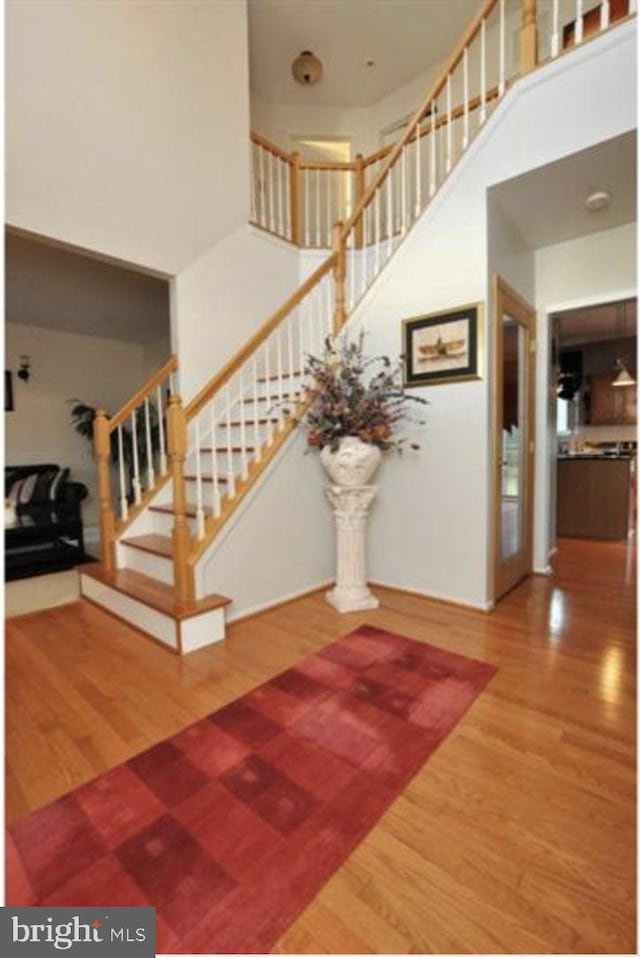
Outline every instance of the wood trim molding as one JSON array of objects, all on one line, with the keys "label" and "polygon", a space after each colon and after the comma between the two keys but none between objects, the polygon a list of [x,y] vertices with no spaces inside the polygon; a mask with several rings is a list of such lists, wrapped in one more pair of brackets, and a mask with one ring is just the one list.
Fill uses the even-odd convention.
[{"label": "wood trim molding", "polygon": [[111,417],[109,421],[109,431],[111,432],[119,425],[151,394],[154,389],[164,381],[170,374],[178,369],[178,361],[177,356],[172,354],[165,364],[149,377],[145,382],[118,412]]}]

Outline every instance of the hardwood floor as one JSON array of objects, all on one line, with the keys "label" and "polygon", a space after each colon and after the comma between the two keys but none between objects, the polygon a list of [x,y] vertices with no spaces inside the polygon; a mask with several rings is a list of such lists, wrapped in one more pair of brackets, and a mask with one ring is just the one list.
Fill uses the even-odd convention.
[{"label": "hardwood floor", "polygon": [[553,578],[533,577],[509,594],[490,615],[440,604],[390,590],[376,589],[382,607],[372,612],[339,616],[318,593],[230,627],[226,643],[178,659],[93,606],[80,602],[8,620],[6,645],[7,819],[13,821],[187,725],[364,621],[497,664],[499,672],[465,717],[368,836],[279,941],[279,953],[635,953],[635,557],[623,544],[562,540]]}]

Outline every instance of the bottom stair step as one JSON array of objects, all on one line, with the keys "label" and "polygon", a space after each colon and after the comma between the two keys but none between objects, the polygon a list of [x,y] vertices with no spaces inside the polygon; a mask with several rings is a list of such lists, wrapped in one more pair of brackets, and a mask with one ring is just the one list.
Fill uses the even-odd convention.
[{"label": "bottom stair step", "polygon": [[224,610],[231,600],[219,595],[212,595],[186,603],[177,601],[171,587],[148,576],[130,569],[122,569],[107,573],[98,562],[82,566],[80,570],[82,595],[98,604],[179,653],[192,651],[224,638]]}]

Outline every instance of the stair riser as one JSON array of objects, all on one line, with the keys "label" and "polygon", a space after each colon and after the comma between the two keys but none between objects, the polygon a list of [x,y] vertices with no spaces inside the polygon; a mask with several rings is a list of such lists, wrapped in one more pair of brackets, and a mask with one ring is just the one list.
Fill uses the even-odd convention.
[{"label": "stair riser", "polygon": [[142,573],[168,585],[173,585],[174,581],[172,559],[167,557],[158,555],[120,543],[119,548],[122,559],[122,567]]},{"label": "stair riser", "polygon": [[225,614],[223,608],[215,609],[178,621],[113,588],[86,575],[80,574],[81,593],[95,603],[126,622],[146,633],[174,651],[185,654],[218,642],[225,638]]},{"label": "stair riser", "polygon": [[[173,532],[174,522],[174,517],[172,513],[151,511],[153,526],[152,531],[160,535],[171,536]],[[187,517],[187,521],[191,534],[195,536],[197,532],[197,523],[195,518]]]}]

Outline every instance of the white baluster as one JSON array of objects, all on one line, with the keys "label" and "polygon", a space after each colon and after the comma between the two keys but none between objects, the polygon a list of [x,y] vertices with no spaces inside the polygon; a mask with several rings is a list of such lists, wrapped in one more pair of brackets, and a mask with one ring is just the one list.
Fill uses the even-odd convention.
[{"label": "white baluster", "polygon": [[481,25],[480,70],[480,98],[479,121],[480,126],[485,122],[486,118],[486,21],[483,17]]},{"label": "white baluster", "polygon": [[446,89],[446,107],[447,111],[446,134],[446,163],[445,167],[447,175],[451,171],[453,158],[452,137],[452,105],[451,82],[451,74],[447,74]]},{"label": "white baluster", "polygon": [[463,60],[463,128],[462,147],[464,151],[467,148],[469,140],[469,91],[468,68],[468,48],[465,46]]},{"label": "white baluster", "polygon": [[499,82],[498,87],[499,97],[503,97],[505,90],[505,56],[506,52],[505,47],[505,0],[500,0],[499,13]]},{"label": "white baluster", "polygon": [[583,39],[583,0],[576,0],[575,36],[575,43],[576,45],[581,43]]},{"label": "white baluster", "polygon": [[301,378],[305,360],[304,337],[304,316],[307,315],[311,307],[313,292],[305,298],[302,313],[298,312],[298,347],[299,351],[298,360],[299,369]]},{"label": "white baluster", "polygon": [[285,234],[287,239],[292,240],[292,235],[291,201],[291,167],[289,162],[286,162],[285,167]]},{"label": "white baluster", "polygon": [[[291,391],[293,384],[294,360],[293,337],[293,325],[297,316],[297,308],[290,316],[287,322],[287,335],[288,357],[288,376],[289,390]],[[293,402],[293,395],[291,395],[291,399]]]},{"label": "white baluster", "polygon": [[[284,426],[283,393],[283,361],[281,335],[282,330],[279,328],[275,330],[276,346],[277,372],[278,413],[278,425],[281,430]],[[271,415],[268,411],[267,416]]]},{"label": "white baluster", "polygon": [[167,462],[165,438],[164,423],[164,413],[162,397],[162,390],[161,385],[158,385],[156,392],[158,415],[159,443],[159,461],[160,475],[163,476],[167,473]]},{"label": "white baluster", "polygon": [[348,293],[349,311],[351,311],[355,303],[355,270],[356,250],[354,245],[348,250],[348,266],[347,279]]},{"label": "white baluster", "polygon": [[552,17],[551,44],[551,57],[554,58],[558,56],[560,48],[559,37],[559,0],[553,0]]},{"label": "white baluster", "polygon": [[250,217],[252,222],[257,222],[256,189],[255,155],[256,146],[252,141],[250,148],[251,156],[251,174],[250,193],[251,208]]},{"label": "white baluster", "polygon": [[244,366],[241,366],[238,375],[239,380],[238,407],[240,419],[240,445],[241,467],[241,476],[243,481],[246,481],[248,477],[248,464],[246,434],[246,416],[247,404],[245,403],[244,386]]},{"label": "white baluster", "polygon": [[422,118],[417,122],[416,131],[415,164],[416,171],[415,192],[416,198],[414,216],[417,219],[421,212],[422,206],[422,190],[421,148],[421,122]]},{"label": "white baluster", "polygon": [[212,511],[214,518],[219,518],[221,514],[221,500],[219,486],[217,455],[217,426],[215,418],[215,403],[213,400],[210,405],[210,423],[211,445],[211,475],[212,497]]},{"label": "white baluster", "polygon": [[392,251],[393,235],[393,189],[391,177],[391,171],[387,174],[386,185],[387,228],[388,238],[388,256],[390,256]]},{"label": "white baluster", "polygon": [[252,362],[253,401],[254,415],[254,459],[258,464],[262,458],[262,450],[258,432],[259,426],[258,422],[259,418],[258,377],[258,370],[256,353],[254,354]]},{"label": "white baluster", "polygon": [[284,235],[284,215],[282,189],[282,159],[274,154],[273,160],[275,164],[276,172],[276,208],[278,227],[278,236]]},{"label": "white baluster", "polygon": [[321,171],[318,167],[316,170],[315,185],[315,226],[316,246],[321,248],[321,222],[320,199],[320,175]]},{"label": "white baluster", "polygon": [[147,488],[152,489],[155,484],[155,478],[153,464],[153,456],[152,439],[150,417],[149,397],[145,397],[144,403],[145,421],[146,454],[147,456]]},{"label": "white baluster", "polygon": [[605,30],[609,27],[610,21],[610,5],[609,0],[602,0],[600,11],[600,29]]},{"label": "white baluster", "polygon": [[408,146],[402,148],[401,157],[401,230],[403,236],[406,233],[407,225],[407,160]]},{"label": "white baluster", "polygon": [[361,286],[359,296],[362,296],[367,287],[368,281],[368,236],[369,226],[368,219],[369,207],[364,207],[362,217],[364,242],[361,254]]},{"label": "white baluster", "polygon": [[123,445],[123,434],[122,425],[117,426],[118,444],[118,463],[120,500],[120,512],[121,518],[124,522],[128,517],[128,506],[126,485],[125,464]]},{"label": "white baluster", "polygon": [[169,387],[170,395],[174,395],[175,393],[175,377],[174,372],[170,372],[169,377]]},{"label": "white baluster", "polygon": [[374,207],[375,247],[375,276],[380,272],[380,248],[381,244],[380,227],[380,211],[381,193],[379,189],[377,189],[374,198]]},{"label": "white baluster", "polygon": [[195,419],[194,426],[195,452],[196,488],[196,518],[197,538],[200,539],[204,538],[205,532],[205,522],[203,505],[202,482],[201,452],[200,443],[200,429],[199,418]]},{"label": "white baluster", "polygon": [[265,171],[265,149],[259,144],[259,158],[260,180],[261,189],[260,190],[260,213],[259,222],[263,229],[267,227],[266,201],[267,189],[267,183]]},{"label": "white baluster", "polygon": [[310,247],[310,181],[310,171],[306,169],[300,172],[304,179],[304,202],[305,224],[305,246]]},{"label": "white baluster", "polygon": [[437,171],[436,164],[436,127],[435,122],[436,104],[434,99],[431,104],[430,143],[430,158],[429,181],[429,198],[433,197],[436,190]]},{"label": "white baluster", "polygon": [[225,386],[226,392],[226,422],[227,444],[227,474],[228,492],[229,498],[234,498],[236,493],[235,478],[232,462],[233,446],[232,448],[231,404],[231,397],[229,384]]},{"label": "white baluster", "polygon": [[276,160],[274,155],[270,151],[268,155],[269,165],[269,219],[271,232],[275,233],[277,228],[276,215],[276,196],[275,173],[274,167]]},{"label": "white baluster", "polygon": [[132,481],[134,496],[135,505],[141,503],[141,488],[139,466],[139,460],[137,436],[136,417],[136,412],[134,409],[131,414],[132,428],[132,436],[133,466],[134,472]]},{"label": "white baluster", "polygon": [[[272,336],[270,337],[265,344],[265,371],[266,385],[267,393],[270,389],[270,384],[271,380],[270,375],[270,353]],[[269,447],[273,444],[273,431],[271,418],[268,414],[266,418],[266,442]]]},{"label": "white baluster", "polygon": [[326,246],[330,248],[332,240],[332,230],[333,220],[332,216],[333,198],[333,179],[332,170],[326,171],[327,187],[327,211],[326,224],[327,230],[326,235],[327,237]]}]

